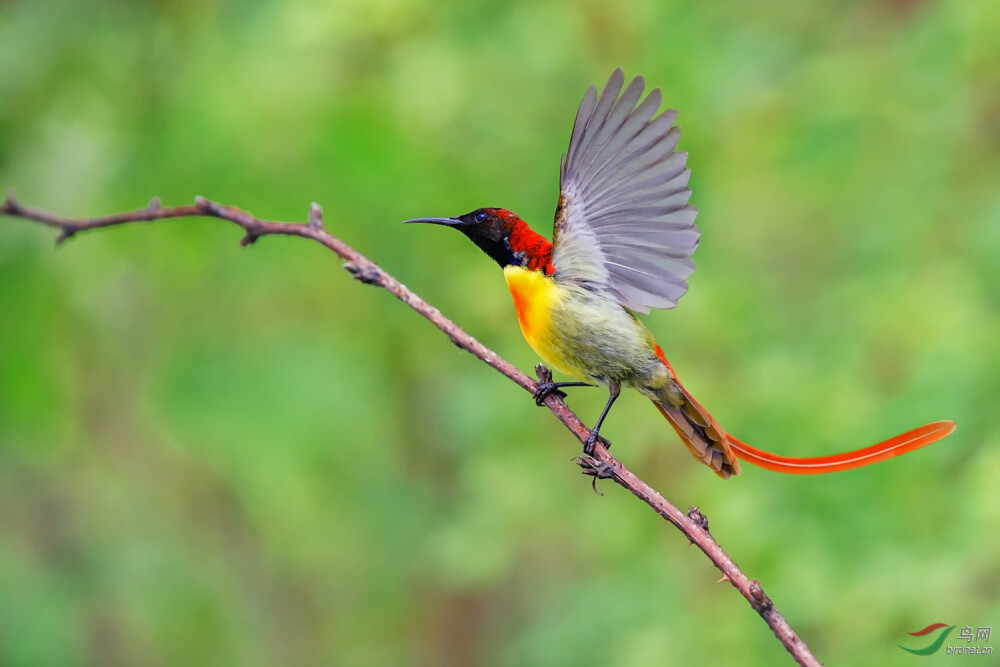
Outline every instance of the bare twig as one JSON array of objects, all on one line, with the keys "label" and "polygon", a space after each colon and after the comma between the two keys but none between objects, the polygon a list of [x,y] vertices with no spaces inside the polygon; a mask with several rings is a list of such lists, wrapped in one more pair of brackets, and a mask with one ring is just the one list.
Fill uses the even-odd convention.
[{"label": "bare twig", "polygon": [[[345,261],[344,268],[362,282],[384,288],[439,328],[455,345],[473,354],[530,393],[536,390],[535,381],[472,337],[436,309],[364,256],[323,229],[322,209],[315,203],[310,207],[307,224],[261,220],[242,210],[197,197],[193,205],[163,208],[155,197],[146,208],[97,218],[73,219],[61,217],[45,211],[20,205],[11,192],[0,207],[0,214],[30,220],[58,229],[57,243],[61,243],[80,232],[131,223],[186,217],[214,217],[232,222],[245,230],[241,245],[247,245],[266,235],[288,235],[309,238],[327,247]],[[748,578],[708,532],[708,519],[695,507],[685,514],[613,457],[603,442],[596,445],[592,456],[582,456],[577,459],[584,473],[598,479],[610,479],[631,492],[683,533],[692,544],[697,545],[723,574],[721,581],[729,581],[761,616],[797,662],[803,665],[821,665],[774,606],[757,581]],[[543,402],[561,422],[584,444],[590,431],[557,395],[549,394]],[[541,380],[551,379],[548,369],[540,365],[537,369]]]}]

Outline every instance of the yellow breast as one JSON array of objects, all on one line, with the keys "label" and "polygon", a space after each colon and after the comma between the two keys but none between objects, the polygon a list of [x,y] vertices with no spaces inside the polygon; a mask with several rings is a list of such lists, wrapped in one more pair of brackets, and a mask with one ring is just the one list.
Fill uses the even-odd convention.
[{"label": "yellow breast", "polygon": [[579,375],[570,366],[554,340],[553,334],[559,334],[552,328],[552,311],[562,300],[564,291],[551,276],[545,276],[542,272],[528,270],[521,267],[510,265],[504,268],[504,276],[511,292],[518,320],[523,336],[535,352],[548,364],[565,374],[574,376]]}]

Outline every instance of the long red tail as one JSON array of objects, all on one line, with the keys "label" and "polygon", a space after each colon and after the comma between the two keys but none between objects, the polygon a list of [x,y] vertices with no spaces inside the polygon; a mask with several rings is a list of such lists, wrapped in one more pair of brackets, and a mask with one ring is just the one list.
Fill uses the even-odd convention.
[{"label": "long red tail", "polygon": [[935,442],[951,434],[955,429],[955,422],[948,420],[929,423],[874,445],[853,451],[834,455],[804,458],[786,457],[754,448],[727,434],[727,439],[731,448],[738,458],[748,463],[774,471],[791,474],[818,474],[845,471],[873,464],[893,457],[902,455]]},{"label": "long red tail", "polygon": [[723,431],[716,421],[681,385],[660,347],[656,345],[656,353],[668,368],[674,381],[675,388],[666,387],[654,403],[669,421],[692,454],[714,470],[719,476],[727,478],[732,474],[739,475],[740,469],[736,459],[777,472],[803,475],[845,471],[873,464],[929,445],[951,434],[956,428],[952,420],[937,421],[921,426],[869,447],[835,455],[800,458],[782,456],[752,447]]}]

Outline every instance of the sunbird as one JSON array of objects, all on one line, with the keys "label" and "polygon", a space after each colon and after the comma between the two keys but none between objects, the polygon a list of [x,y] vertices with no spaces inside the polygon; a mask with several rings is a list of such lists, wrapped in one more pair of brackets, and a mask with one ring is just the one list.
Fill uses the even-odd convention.
[{"label": "sunbird", "polygon": [[585,453],[592,454],[601,427],[623,386],[633,388],[651,400],[670,423],[692,454],[724,479],[740,473],[739,459],[774,471],[795,474],[816,474],[854,469],[903,454],[937,441],[952,433],[956,425],[950,420],[929,423],[870,447],[836,455],[801,458],[786,457],[754,448],[729,435],[683,386],[652,334],[634,314],[673,308],[688,289],[687,279],[696,266],[691,258],[699,243],[700,230],[694,223],[698,209],[691,204],[686,152],[676,151],[681,129],[674,125],[678,111],[669,109],[658,115],[662,93],[656,87],[643,99],[644,79],[636,76],[625,89],[622,69],[615,70],[599,96],[594,85],[587,90],[577,113],[568,149],[561,159],[560,193],[556,209],[552,243],[531,229],[517,214],[502,208],[481,208],[457,217],[428,217],[404,221],[445,225],[461,232],[500,265],[513,299],[520,330],[530,346],[547,364],[576,381],[540,383],[534,397],[538,404],[562,387],[607,385],[610,396],[584,446]]}]

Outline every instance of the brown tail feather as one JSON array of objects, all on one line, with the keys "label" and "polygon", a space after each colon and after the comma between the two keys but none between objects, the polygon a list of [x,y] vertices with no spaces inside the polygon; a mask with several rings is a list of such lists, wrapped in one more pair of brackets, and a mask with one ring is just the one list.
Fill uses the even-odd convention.
[{"label": "brown tail feather", "polygon": [[652,402],[668,420],[693,456],[709,466],[716,474],[725,479],[740,472],[739,463],[729,444],[727,435],[714,419],[680,384],[676,383],[676,392],[666,392],[662,400]]},{"label": "brown tail feather", "polygon": [[694,457],[710,467],[716,474],[725,479],[740,472],[740,466],[728,442],[727,435],[714,419],[682,386],[660,346],[655,345],[655,354],[664,363],[670,374],[674,384],[661,390],[657,400],[653,400],[654,404],[668,420]]}]

